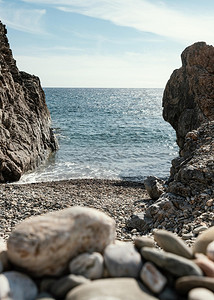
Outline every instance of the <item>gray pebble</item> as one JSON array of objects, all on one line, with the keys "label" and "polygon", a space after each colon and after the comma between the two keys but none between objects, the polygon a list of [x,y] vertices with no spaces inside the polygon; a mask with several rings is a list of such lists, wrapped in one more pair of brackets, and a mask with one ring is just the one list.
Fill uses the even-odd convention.
[{"label": "gray pebble", "polygon": [[103,264],[103,257],[100,253],[96,252],[92,252],[94,253],[84,253],[79,255],[72,260],[69,264],[69,269],[71,273],[72,274],[81,275],[89,279],[98,279],[102,277],[104,267]]},{"label": "gray pebble", "polygon": [[54,283],[52,285],[50,288],[50,293],[55,297],[58,299],[59,298],[64,298],[69,291],[75,287],[79,285],[84,284],[90,282],[90,280],[82,276],[74,275],[72,274],[61,278]]},{"label": "gray pebble", "polygon": [[134,240],[134,244],[136,247],[136,248],[140,250],[141,248],[146,246],[147,247],[154,247],[154,241],[151,237],[147,237],[144,236],[140,237],[136,237]]},{"label": "gray pebble", "polygon": [[145,247],[141,249],[141,253],[143,257],[144,258],[154,263],[154,264],[176,276],[182,276],[191,275],[202,276],[202,272],[200,268],[192,261],[183,257],[170,253],[164,251],[160,251],[156,249],[147,247]]},{"label": "gray pebble", "polygon": [[203,288],[195,288],[191,290],[188,294],[188,300],[214,300],[214,296],[213,292],[210,291],[210,290]]},{"label": "gray pebble", "polygon": [[106,247],[104,254],[104,259],[106,267],[109,273],[112,277],[138,277],[139,274],[142,266],[142,262],[141,257],[139,253],[131,243],[124,243],[122,242],[118,244],[111,244]]},{"label": "gray pebble", "polygon": [[154,238],[158,245],[164,250],[168,252],[170,252],[189,259],[193,258],[193,254],[191,248],[188,247],[182,239],[171,232],[164,230],[158,230],[154,232]]},{"label": "gray pebble", "polygon": [[55,298],[51,297],[53,296],[48,293],[43,293],[45,292],[38,294],[37,298],[34,300],[55,300]]},{"label": "gray pebble", "polygon": [[36,285],[30,277],[26,275],[19,272],[13,271],[7,271],[9,272],[2,273],[0,276],[0,299],[5,299],[12,300],[10,299],[29,300],[35,300],[36,296],[37,296],[38,292]]}]

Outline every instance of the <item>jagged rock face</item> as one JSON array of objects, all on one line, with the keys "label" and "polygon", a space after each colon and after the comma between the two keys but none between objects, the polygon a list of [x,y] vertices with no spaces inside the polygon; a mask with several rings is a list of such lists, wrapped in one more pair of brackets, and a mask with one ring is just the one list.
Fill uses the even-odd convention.
[{"label": "jagged rock face", "polygon": [[194,130],[186,135],[184,147],[181,152],[181,156],[177,158],[172,161],[171,175],[174,179],[170,184],[169,182],[168,192],[185,197],[189,197],[196,196],[203,193],[207,193],[214,198],[214,162],[213,158],[214,154],[214,120],[201,126],[196,130]]},{"label": "jagged rock face", "polygon": [[13,58],[6,35],[6,30],[4,25],[0,21],[0,182],[6,182],[17,181],[24,172],[35,168],[53,151],[57,149],[57,143],[50,127],[51,120],[49,112],[45,102],[45,96],[40,84],[40,81],[38,77],[19,71]]},{"label": "jagged rock face", "polygon": [[175,159],[172,163],[172,170],[171,168],[172,177],[171,181],[163,194],[141,214],[135,215],[127,222],[127,226],[131,228],[138,228],[139,231],[147,232],[153,228],[165,228],[171,230],[177,229],[178,234],[182,236],[184,226],[188,226],[190,228],[195,217],[199,225],[203,224],[209,227],[214,225],[214,159],[214,121],[212,121],[201,125],[198,129],[188,133],[186,136],[184,147],[181,152],[181,156]]},{"label": "jagged rock face", "polygon": [[177,141],[180,148],[180,156],[172,161],[172,166],[171,170],[170,183],[168,191],[177,195],[184,196],[191,196],[201,192],[214,184],[213,158],[214,124],[213,125],[214,115],[214,47],[206,45],[203,41],[192,45],[184,50],[181,56],[182,60],[182,67],[174,71],[166,86],[163,98],[163,117],[175,128],[177,136]]},{"label": "jagged rock face", "polygon": [[189,47],[184,50],[181,56],[182,62],[182,67],[173,72],[166,86],[163,97],[163,118],[170,123],[176,131],[177,137],[177,142],[180,148],[183,148],[185,137],[188,132],[198,128],[202,123],[214,120],[214,47],[206,45],[204,42],[198,42]]}]

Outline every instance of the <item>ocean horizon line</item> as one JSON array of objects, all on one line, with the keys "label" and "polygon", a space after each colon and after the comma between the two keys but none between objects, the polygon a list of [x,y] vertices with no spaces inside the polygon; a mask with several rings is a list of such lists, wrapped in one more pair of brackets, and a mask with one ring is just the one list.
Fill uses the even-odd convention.
[{"label": "ocean horizon line", "polygon": [[42,86],[42,88],[48,89],[48,88],[52,89],[50,88],[65,89],[164,89],[164,87],[70,87],[54,86]]}]

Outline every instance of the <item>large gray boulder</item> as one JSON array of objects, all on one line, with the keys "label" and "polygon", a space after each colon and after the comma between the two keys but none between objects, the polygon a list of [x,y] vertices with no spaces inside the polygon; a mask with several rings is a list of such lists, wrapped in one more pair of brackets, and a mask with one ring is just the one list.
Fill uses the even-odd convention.
[{"label": "large gray boulder", "polygon": [[57,149],[57,144],[51,128],[51,122],[50,115],[45,100],[45,95],[41,87],[39,78],[35,76],[19,71],[14,60],[6,35],[7,32],[5,27],[0,21],[0,182],[8,182],[17,181],[25,171],[35,169],[53,151]]},{"label": "large gray boulder", "polygon": [[11,234],[7,242],[8,254],[8,258],[13,264],[26,270],[34,276],[40,277],[44,275],[61,275],[68,267],[70,261],[79,254],[87,252],[91,253],[96,252],[103,253],[106,246],[115,241],[115,221],[104,213],[92,208],[84,207],[72,207],[63,210],[49,213],[42,216],[35,216],[25,220],[19,224]]}]

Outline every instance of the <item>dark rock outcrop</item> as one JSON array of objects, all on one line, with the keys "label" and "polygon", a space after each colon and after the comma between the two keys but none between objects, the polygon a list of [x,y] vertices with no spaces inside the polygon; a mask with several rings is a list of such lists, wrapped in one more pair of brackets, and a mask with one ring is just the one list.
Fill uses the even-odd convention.
[{"label": "dark rock outcrop", "polygon": [[0,21],[0,182],[6,182],[17,181],[24,172],[35,168],[53,151],[57,149],[57,144],[54,135],[50,126],[51,121],[49,112],[45,102],[45,96],[40,84],[40,81],[38,77],[19,71],[13,58],[6,35],[6,28]]},{"label": "dark rock outcrop", "polygon": [[214,196],[214,128],[214,121],[211,121],[200,126],[197,130],[187,133],[183,150],[182,150],[181,154],[183,155],[177,158],[172,161],[171,175],[173,179],[169,184],[168,189],[169,192],[185,197],[189,197],[196,196],[200,194],[209,192],[209,194]]},{"label": "dark rock outcrop", "polygon": [[183,148],[186,134],[190,131],[198,128],[203,123],[214,120],[214,46],[207,46],[205,42],[198,42],[189,47],[184,50],[181,56],[182,62],[182,67],[173,72],[166,86],[163,97],[163,116],[165,120],[169,122],[176,131],[177,138],[177,142],[180,148]]},{"label": "dark rock outcrop", "polygon": [[166,86],[163,97],[163,118],[167,121],[176,129],[177,141],[180,148],[180,156],[172,161],[170,181],[172,181],[169,185],[168,191],[175,194],[186,197],[195,195],[202,192],[214,184],[213,178],[214,172],[212,163],[213,159],[214,145],[214,53],[214,47],[206,45],[203,41],[192,45],[184,50],[181,56],[182,60],[182,67],[174,71]]}]

